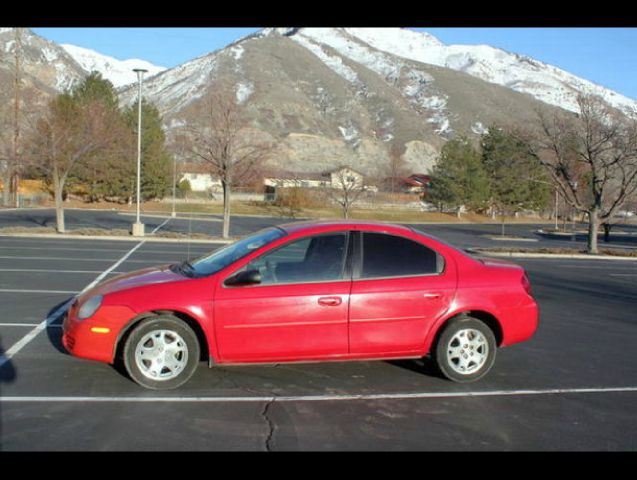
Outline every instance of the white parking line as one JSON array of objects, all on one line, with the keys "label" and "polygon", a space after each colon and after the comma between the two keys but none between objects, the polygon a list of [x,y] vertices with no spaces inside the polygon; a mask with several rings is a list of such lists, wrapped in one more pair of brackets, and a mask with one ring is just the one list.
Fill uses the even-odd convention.
[{"label": "white parking line", "polygon": [[68,251],[91,251],[89,252],[97,251],[119,253],[123,253],[127,250],[123,249],[110,249],[90,248],[64,247],[53,247],[49,246],[45,247],[34,247],[18,245],[13,246],[0,245],[0,249],[38,250],[44,250],[49,251],[53,250]]},{"label": "white parking line", "polygon": [[[108,252],[117,253],[121,254],[126,252],[126,250],[112,249],[91,249],[68,247],[36,247],[14,246],[4,246],[0,245],[0,249],[29,250],[61,251],[69,251],[76,252],[80,251],[93,252]],[[144,250],[144,253],[171,254],[175,254],[175,250]],[[210,248],[198,248],[203,252],[210,251]]]},{"label": "white parking line", "polygon": [[[65,311],[75,298],[74,296],[53,312],[47,316],[48,317],[35,327],[21,339],[6,351],[4,355],[0,357],[0,368],[9,361],[21,350],[28,344],[40,333],[57,320],[60,314]],[[84,288],[78,295],[80,295],[94,286],[102,280],[107,275],[114,270],[125,261],[133,253],[145,243],[145,240],[142,240],[115,263],[110,267],[99,275],[96,279]],[[44,292],[75,293],[77,292],[57,291],[40,291],[32,290],[28,291],[22,290],[3,290],[10,291],[15,293],[20,292]],[[154,234],[170,220],[169,218],[153,230],[150,234]]]},{"label": "white parking line", "polygon": [[332,401],[383,400],[429,399],[448,398],[466,398],[524,396],[609,393],[637,393],[637,387],[611,387],[607,388],[583,388],[561,389],[474,391],[464,392],[430,392],[408,393],[368,394],[273,396],[202,397],[149,397],[115,396],[14,396],[0,397],[0,402],[70,402],[151,403],[164,402],[187,403],[257,402],[299,402]]},{"label": "white parking line", "polygon": [[[102,271],[90,270],[69,270],[47,269],[18,269],[4,268],[0,268],[0,272],[25,272],[48,273],[58,273],[91,274],[98,274]],[[115,274],[124,273],[118,271],[112,271],[111,273]]]},{"label": "white parking line", "polygon": [[[91,283],[84,288],[80,294],[92,288],[102,280],[107,275],[118,267],[125,261],[138,249],[145,243],[145,240],[139,243],[128,252],[119,260],[108,269],[101,274]],[[150,233],[153,234],[165,225],[171,218],[168,218]]]},{"label": "white parking line", "polygon": [[100,259],[92,258],[60,257],[53,257],[31,256],[0,256],[0,259],[4,259],[37,260],[49,260],[72,261],[86,261],[107,262],[115,259],[118,257],[112,258],[104,258]]},{"label": "white parking line", "polygon": [[[78,261],[101,262],[109,262],[114,260],[117,258],[98,259],[100,258],[87,258],[65,257],[36,257],[28,256],[30,257],[16,256],[0,256],[0,259],[7,259],[28,260],[61,261]],[[149,260],[130,260],[130,262],[135,263],[160,263],[166,260],[154,259]]]},{"label": "white parking line", "polygon": [[43,290],[21,289],[0,289],[0,293],[41,293],[64,294],[76,294],[77,292],[76,290],[72,291],[62,290]]},{"label": "white parking line", "polygon": [[[0,323],[0,327],[36,327],[40,324],[22,323]],[[63,326],[61,325],[53,325],[52,323],[51,327],[57,327],[61,328]]]}]

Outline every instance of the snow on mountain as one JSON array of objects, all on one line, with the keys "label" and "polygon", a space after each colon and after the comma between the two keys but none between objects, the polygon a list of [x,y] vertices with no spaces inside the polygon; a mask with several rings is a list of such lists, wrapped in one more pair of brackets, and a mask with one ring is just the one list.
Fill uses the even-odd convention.
[{"label": "snow on mountain", "polygon": [[[217,65],[217,57],[213,54],[208,54],[162,72],[144,82],[144,89],[150,100],[160,107],[163,116],[170,112],[178,111],[205,94],[210,83],[214,78]],[[136,99],[137,91],[133,86],[120,90],[120,104],[127,105]],[[236,51],[229,52],[234,55]]]},{"label": "snow on mountain", "polygon": [[[84,74],[82,69],[65,50],[58,45],[35,34],[27,28],[23,28],[18,31],[14,28],[4,27],[0,29],[0,71],[11,72],[16,46],[16,34],[19,33],[20,38],[22,62],[22,69],[29,83],[33,84],[37,90],[62,91],[80,81]],[[7,92],[0,92],[0,99],[2,94]]]},{"label": "snow on mountain", "polygon": [[[418,109],[429,113],[428,123],[434,124],[437,133],[443,136],[449,136],[453,133],[446,112],[446,99],[435,94],[431,89],[433,78],[430,74],[413,66],[409,66],[393,53],[383,51],[358,40],[344,29],[340,28],[303,28],[296,32],[291,38],[301,45],[309,49],[331,68],[345,78],[352,82],[356,80],[347,67],[343,65],[342,59],[333,55],[329,56],[324,50],[324,46],[331,48],[344,58],[362,65],[381,76],[389,85],[398,86],[403,81],[401,92]],[[400,44],[398,36],[400,29],[369,29],[389,32],[387,45],[392,45],[394,41]],[[433,44],[439,43],[433,36],[422,36],[421,40],[424,39]],[[405,32],[410,36],[417,32]]]},{"label": "snow on mountain", "polygon": [[[375,49],[413,61],[435,65],[461,71],[486,81],[504,86],[520,92],[529,94],[546,103],[572,111],[578,111],[576,99],[579,93],[599,95],[610,105],[628,114],[637,115],[637,102],[634,100],[553,66],[524,56],[486,45],[445,45],[430,34],[395,28],[346,28],[342,30],[356,39],[364,42]],[[334,29],[321,29],[323,39],[336,48],[343,54],[347,54],[351,47],[343,49],[342,34]]]},{"label": "snow on mountain", "polygon": [[155,65],[149,62],[138,59],[119,60],[115,58],[101,54],[93,50],[68,44],[60,44],[65,50],[86,72],[97,71],[105,78],[109,80],[117,88],[130,84],[137,81],[137,75],[132,69],[139,68],[148,70],[144,77],[150,77],[167,69],[164,67]]}]

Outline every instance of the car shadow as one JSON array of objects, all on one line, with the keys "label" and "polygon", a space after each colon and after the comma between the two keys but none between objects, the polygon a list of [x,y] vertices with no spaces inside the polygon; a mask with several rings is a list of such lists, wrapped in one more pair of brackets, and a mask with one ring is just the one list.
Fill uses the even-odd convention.
[{"label": "car shadow", "polygon": [[47,314],[46,318],[50,320],[47,326],[46,331],[49,340],[51,344],[57,351],[66,355],[70,355],[69,353],[63,345],[62,340],[63,333],[61,328],[62,324],[62,320],[67,309],[62,307],[71,301],[74,297],[72,296],[52,307]]},{"label": "car shadow", "polygon": [[400,360],[390,360],[386,361],[387,364],[411,371],[419,374],[437,378],[445,378],[438,369],[433,360],[425,356],[424,358],[416,360],[412,359]]},{"label": "car shadow", "polygon": [[[0,398],[2,398],[2,385],[6,383],[11,383],[15,381],[17,377],[17,371],[12,361],[5,357],[5,352],[2,341],[2,337],[0,334]],[[0,400],[0,453],[3,449],[3,440],[2,417],[2,403]]]}]

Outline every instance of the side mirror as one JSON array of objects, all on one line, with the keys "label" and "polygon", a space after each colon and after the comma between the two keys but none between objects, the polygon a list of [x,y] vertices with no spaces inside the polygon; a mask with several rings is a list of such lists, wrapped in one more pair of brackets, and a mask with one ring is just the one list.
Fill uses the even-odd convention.
[{"label": "side mirror", "polygon": [[261,275],[259,271],[254,269],[252,270],[248,270],[242,271],[226,279],[224,283],[228,286],[233,286],[250,285],[257,284],[261,283]]}]

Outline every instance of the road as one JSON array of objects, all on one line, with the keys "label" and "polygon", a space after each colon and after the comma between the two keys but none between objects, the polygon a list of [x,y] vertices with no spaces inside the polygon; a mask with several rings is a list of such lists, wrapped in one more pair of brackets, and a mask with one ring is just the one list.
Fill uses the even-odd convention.
[{"label": "road", "polygon": [[[519,237],[528,241],[497,241],[487,237],[500,236],[501,226],[498,222],[491,224],[411,224],[414,228],[439,237],[461,248],[511,245],[525,247],[571,247],[586,248],[586,235],[580,234],[575,238],[555,238],[539,235],[537,230],[552,226],[545,224],[508,224],[505,231],[507,236]],[[82,228],[119,229],[130,230],[135,215],[115,211],[67,209],[65,214],[67,230]],[[5,211],[0,210],[0,228],[13,226],[26,227],[55,227],[55,209],[22,209]],[[196,215],[190,218],[174,218],[162,228],[162,232],[191,233],[200,233],[221,236],[221,215]],[[252,216],[232,216],[230,235],[241,236],[269,226],[295,221],[288,218]],[[607,244],[600,239],[600,246],[637,248],[637,224],[617,226],[611,236],[611,242]],[[141,220],[146,226],[146,232],[151,231],[170,217],[158,214],[142,215]],[[618,234],[619,229],[629,234]],[[585,229],[584,225],[579,226]]]}]

